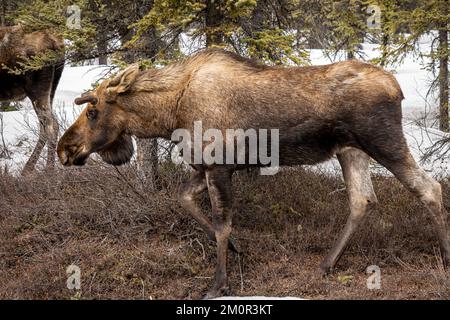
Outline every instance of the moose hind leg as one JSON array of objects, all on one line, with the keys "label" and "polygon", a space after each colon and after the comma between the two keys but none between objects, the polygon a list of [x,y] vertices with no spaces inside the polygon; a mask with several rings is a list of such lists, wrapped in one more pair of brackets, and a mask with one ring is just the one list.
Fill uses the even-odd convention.
[{"label": "moose hind leg", "polygon": [[369,156],[361,150],[353,148],[347,148],[337,155],[339,161],[342,168],[343,175],[349,199],[350,211],[350,215],[335,245],[321,264],[320,269],[322,273],[326,273],[333,269],[347,246],[349,241],[357,228],[365,216],[373,209],[377,202],[376,196],[374,192],[370,176],[369,167]]},{"label": "moose hind leg", "polygon": [[430,213],[438,238],[443,262],[445,266],[450,266],[450,251],[448,219],[448,214],[443,206],[442,191],[441,184],[426,174],[417,164],[407,148],[406,143],[400,156],[392,157],[386,153],[378,153],[372,157],[392,172],[399,181],[423,203]]},{"label": "moose hind leg", "polygon": [[212,287],[208,292],[205,298],[208,299],[230,294],[230,290],[228,282],[227,269],[227,258],[229,238],[232,230],[231,187],[231,180],[232,172],[225,167],[216,167],[206,172],[207,184],[212,207],[213,223],[217,245],[217,260],[214,283]]}]

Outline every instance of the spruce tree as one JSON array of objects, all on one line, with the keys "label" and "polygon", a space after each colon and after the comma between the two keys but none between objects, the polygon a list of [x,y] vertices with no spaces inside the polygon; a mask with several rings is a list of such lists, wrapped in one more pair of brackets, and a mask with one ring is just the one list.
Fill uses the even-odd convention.
[{"label": "spruce tree", "polygon": [[[407,54],[412,54],[418,57],[428,59],[427,68],[434,73],[436,77],[431,89],[437,88],[439,93],[439,128],[443,131],[449,131],[449,96],[448,64],[449,48],[448,41],[450,15],[448,1],[444,0],[421,0],[417,1],[409,0],[403,0],[397,7],[392,19],[385,21],[385,25],[383,29],[396,39],[389,47],[385,49],[383,60],[392,64],[401,62]],[[431,39],[430,46],[430,54],[423,53],[419,45],[419,41],[424,35],[428,35]]]}]

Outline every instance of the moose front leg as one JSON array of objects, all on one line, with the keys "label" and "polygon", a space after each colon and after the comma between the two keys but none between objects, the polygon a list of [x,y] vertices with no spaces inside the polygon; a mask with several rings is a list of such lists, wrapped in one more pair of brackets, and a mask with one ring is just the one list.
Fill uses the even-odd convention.
[{"label": "moose front leg", "polygon": [[26,80],[26,94],[31,100],[39,122],[39,139],[32,153],[23,170],[23,174],[31,172],[34,168],[46,143],[48,142],[47,168],[54,168],[56,146],[58,131],[58,125],[52,111],[52,95],[51,91],[54,78],[54,72],[53,67],[49,67],[40,71],[33,76],[31,80]]},{"label": "moose front leg", "polygon": [[36,164],[47,141],[46,128],[46,120],[44,112],[40,108],[36,108],[36,103],[32,103],[34,104],[39,124],[38,140],[34,148],[32,153],[27,162],[22,172],[22,176],[30,173],[34,170]]},{"label": "moose front leg", "polygon": [[[210,220],[204,214],[201,208],[198,203],[198,196],[206,190],[207,188],[205,173],[204,171],[195,169],[191,177],[187,182],[183,183],[180,189],[179,194],[179,200],[183,208],[190,213],[193,218],[198,222],[207,235],[211,241],[216,241],[216,237],[214,228]],[[237,253],[239,252],[233,240],[234,239],[229,239],[228,244],[230,250]]]},{"label": "moose front leg", "polygon": [[46,129],[47,141],[48,142],[47,147],[48,147],[47,152],[47,161],[46,165],[48,169],[53,169],[55,165],[56,147],[58,138],[59,126],[58,122],[51,109],[49,109],[46,116],[48,120]]},{"label": "moose front leg", "polygon": [[203,213],[200,207],[197,202],[197,198],[201,193],[207,189],[206,177],[204,171],[199,171],[195,170],[192,175],[189,181],[185,182],[181,186],[179,194],[179,200],[183,208],[189,212],[192,216],[200,225],[207,235],[209,239],[215,241],[215,235],[214,230],[212,224],[208,219]]},{"label": "moose front leg", "polygon": [[213,226],[217,243],[217,260],[214,283],[212,287],[208,292],[205,298],[208,299],[230,294],[230,290],[228,282],[227,271],[227,253],[229,238],[232,228],[232,204],[231,185],[232,171],[225,167],[216,167],[206,172],[207,185],[212,207]]}]

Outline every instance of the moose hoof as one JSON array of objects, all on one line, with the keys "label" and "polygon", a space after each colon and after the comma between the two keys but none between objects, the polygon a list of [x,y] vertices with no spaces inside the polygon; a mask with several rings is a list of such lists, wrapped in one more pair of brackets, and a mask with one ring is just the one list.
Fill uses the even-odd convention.
[{"label": "moose hoof", "polygon": [[331,273],[332,271],[332,267],[327,264],[323,263],[322,263],[318,269],[317,274],[321,277],[325,277]]},{"label": "moose hoof", "polygon": [[214,288],[208,291],[208,293],[204,296],[203,300],[207,300],[216,298],[224,296],[228,296],[231,295],[231,291],[229,287],[228,286],[217,289]]}]

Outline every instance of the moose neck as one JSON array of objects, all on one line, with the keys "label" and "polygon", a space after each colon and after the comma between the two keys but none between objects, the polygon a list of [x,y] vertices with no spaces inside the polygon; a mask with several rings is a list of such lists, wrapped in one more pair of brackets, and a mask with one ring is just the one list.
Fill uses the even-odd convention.
[{"label": "moose neck", "polygon": [[139,138],[164,138],[169,139],[173,130],[173,125],[176,121],[173,111],[175,108],[176,98],[171,96],[174,94],[159,94],[157,95],[146,92],[142,92],[130,95],[126,100],[127,116],[127,125],[126,125],[128,133],[136,136]]},{"label": "moose neck", "polygon": [[177,91],[165,91],[163,92],[141,92],[130,95],[125,104],[127,106],[129,113],[127,124],[127,129],[129,133],[140,138],[161,138],[170,139],[172,132],[176,128],[177,118],[177,110],[178,98],[181,93]]},{"label": "moose neck", "polygon": [[[179,119],[177,119],[179,104],[188,81],[192,72],[184,63],[180,63],[156,70],[154,69],[142,73],[136,81],[131,92],[127,95],[118,99],[119,104],[126,106],[130,114],[127,127],[129,133],[141,138],[154,138],[158,137],[170,139],[172,133],[176,128]],[[123,98],[123,102],[119,100]]]}]

